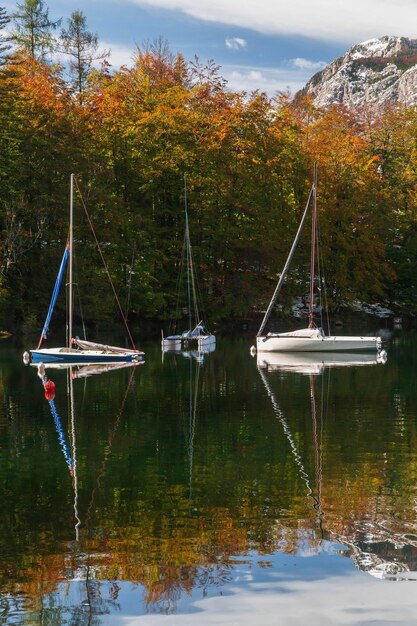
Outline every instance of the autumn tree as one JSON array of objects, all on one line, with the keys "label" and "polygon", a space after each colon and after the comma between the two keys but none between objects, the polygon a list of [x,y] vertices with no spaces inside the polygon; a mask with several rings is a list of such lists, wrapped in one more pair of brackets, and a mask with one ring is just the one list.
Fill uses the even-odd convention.
[{"label": "autumn tree", "polygon": [[68,24],[67,29],[63,29],[61,33],[61,38],[64,52],[70,57],[70,71],[73,78],[73,85],[80,95],[84,90],[87,77],[91,69],[93,62],[97,60],[103,60],[109,56],[109,51],[99,51],[97,34],[88,31],[86,18],[83,12],[77,10],[72,12],[71,16],[68,20]]},{"label": "autumn tree", "polygon": [[387,258],[396,275],[394,280],[387,281],[387,287],[391,301],[396,309],[400,308],[404,313],[413,314],[417,311],[417,283],[415,279],[417,270],[417,116],[414,109],[398,104],[381,109],[367,129],[367,135],[372,152],[378,160],[378,175],[381,201],[384,207],[384,212],[389,215],[384,226],[384,234],[386,241]]},{"label": "autumn tree", "polygon": [[49,17],[49,10],[45,5],[43,0],[24,0],[20,3],[17,3],[18,10],[12,14],[14,26],[11,37],[18,47],[27,50],[31,57],[43,60],[52,52],[56,49],[56,41],[53,32],[59,25],[62,20],[51,21]]},{"label": "autumn tree", "polygon": [[[25,307],[25,290],[33,288],[32,297],[37,297],[37,289],[40,289],[41,309],[48,297],[49,287],[43,284],[50,281],[48,258],[52,258],[55,264],[55,254],[61,255],[60,236],[66,238],[66,228],[61,227],[64,216],[61,211],[63,194],[62,188],[67,189],[65,177],[69,175],[71,152],[69,148],[72,134],[66,118],[70,107],[59,73],[43,63],[32,58],[29,53],[22,52],[9,59],[2,70],[1,82],[0,113],[3,131],[0,137],[1,156],[0,161],[0,181],[3,190],[0,201],[0,268],[2,284],[7,293],[13,293],[13,312],[15,319],[21,315]],[[47,242],[54,241],[51,247],[43,245],[41,257],[39,258],[41,237]]]},{"label": "autumn tree", "polygon": [[341,106],[333,106],[326,110],[317,111],[312,117],[310,112],[308,126],[305,126],[305,149],[312,162],[316,160],[318,167],[318,209],[320,222],[323,264],[332,309],[354,301],[373,301],[387,297],[387,285],[394,275],[386,259],[386,242],[384,234],[390,226],[390,213],[388,207],[382,204],[379,190],[378,159],[372,152],[359,113]]}]

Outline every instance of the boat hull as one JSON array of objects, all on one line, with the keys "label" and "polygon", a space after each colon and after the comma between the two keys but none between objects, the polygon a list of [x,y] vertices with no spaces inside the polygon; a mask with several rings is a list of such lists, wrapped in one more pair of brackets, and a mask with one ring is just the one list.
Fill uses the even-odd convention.
[{"label": "boat hull", "polygon": [[163,350],[166,350],[181,349],[182,343],[182,338],[179,334],[178,336],[170,336],[162,338],[161,345]]},{"label": "boat hull", "polygon": [[216,342],[216,337],[213,335],[201,335],[194,337],[187,337],[183,335],[176,336],[169,336],[162,339],[161,345],[163,350],[179,350],[188,348],[193,346],[197,346],[197,349],[200,350],[211,346],[215,346]]},{"label": "boat hull", "polygon": [[127,363],[141,361],[144,357],[144,353],[140,352],[135,352],[124,354],[90,350],[84,351],[80,350],[54,349],[49,349],[31,350],[29,353],[29,360],[33,363],[63,363],[86,364]]},{"label": "boat hull", "polygon": [[213,335],[208,335],[204,336],[199,336],[197,340],[199,348],[202,347],[206,347],[215,345],[216,341],[216,337]]},{"label": "boat hull", "polygon": [[256,340],[256,347],[258,352],[347,352],[376,350],[377,351],[381,349],[381,339],[378,337],[335,336],[310,337],[281,335],[272,333],[265,336],[259,336]]}]

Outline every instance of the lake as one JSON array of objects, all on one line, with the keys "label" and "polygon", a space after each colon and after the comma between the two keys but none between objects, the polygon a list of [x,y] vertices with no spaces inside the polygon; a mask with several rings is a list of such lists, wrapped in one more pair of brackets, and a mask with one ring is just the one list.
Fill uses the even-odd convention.
[{"label": "lake", "polygon": [[217,349],[199,362],[194,354],[161,354],[159,342],[144,344],[146,363],[101,373],[58,370],[47,369],[47,377],[55,383],[55,397],[47,399],[36,368],[23,366],[20,350],[4,340],[0,347],[0,466],[1,496],[0,573],[1,577],[0,624],[94,625],[283,624],[415,624],[417,601],[417,333],[397,331],[386,340],[387,360],[379,363],[375,355],[342,357],[259,358],[249,355],[250,340],[218,340]]}]

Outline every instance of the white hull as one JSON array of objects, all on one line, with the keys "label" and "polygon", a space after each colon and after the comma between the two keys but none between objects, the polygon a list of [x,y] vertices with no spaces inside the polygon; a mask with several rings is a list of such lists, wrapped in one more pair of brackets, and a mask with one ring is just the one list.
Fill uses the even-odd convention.
[{"label": "white hull", "polygon": [[373,350],[377,351],[381,349],[381,339],[377,337],[347,336],[325,336],[318,330],[313,330],[307,329],[304,331],[296,331],[292,333],[270,333],[265,336],[260,336],[256,338],[256,346],[257,352],[344,352],[368,350]]},{"label": "white hull", "polygon": [[215,346],[216,342],[216,336],[209,334],[211,335],[200,335],[195,337],[175,336],[170,336],[162,338],[161,345],[163,350],[180,350],[189,347],[196,346],[199,351],[212,346]]},{"label": "white hull", "polygon": [[210,346],[214,346],[216,342],[216,337],[213,335],[208,335],[204,336],[199,336],[197,340],[199,348],[209,347]]},{"label": "white hull", "polygon": [[167,337],[162,339],[161,344],[163,350],[170,350],[181,349],[182,341],[182,340],[181,336],[174,336],[170,337]]},{"label": "white hull", "polygon": [[263,368],[269,371],[282,371],[306,374],[321,374],[325,368],[338,367],[364,366],[382,364],[386,363],[387,357],[386,352],[383,350],[375,354],[367,352],[353,354],[352,352],[333,352],[325,353],[309,352],[305,353],[295,352],[270,352],[272,353],[259,352],[256,356],[258,368]]},{"label": "white hull", "polygon": [[89,364],[99,364],[137,362],[142,361],[144,357],[144,353],[139,351],[125,351],[117,352],[102,350],[83,350],[63,348],[52,348],[48,349],[31,350],[27,354],[27,358],[28,362],[37,364],[40,363],[46,363]]}]

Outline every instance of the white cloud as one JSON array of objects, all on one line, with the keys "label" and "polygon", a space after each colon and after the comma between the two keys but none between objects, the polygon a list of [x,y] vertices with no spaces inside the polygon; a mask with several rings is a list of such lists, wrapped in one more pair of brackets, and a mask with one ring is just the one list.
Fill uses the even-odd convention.
[{"label": "white cloud", "polygon": [[229,88],[234,91],[243,91],[250,92],[256,90],[264,91],[271,96],[278,91],[283,92],[289,92],[293,95],[302,88],[311,76],[313,72],[297,69],[291,69],[289,62],[287,67],[281,67],[276,69],[266,68],[261,68],[239,65],[223,65],[220,70],[222,75],[227,79]]},{"label": "white cloud", "polygon": [[290,64],[294,67],[303,70],[314,71],[318,71],[323,68],[328,64],[324,61],[312,61],[302,58],[296,58],[290,60]]},{"label": "white cloud", "polygon": [[128,67],[133,65],[136,49],[134,45],[130,46],[124,46],[119,44],[111,43],[100,42],[100,49],[110,50],[110,56],[108,61],[113,67],[117,69],[123,65],[127,65]]},{"label": "white cloud", "polygon": [[243,2],[241,0],[168,0],[133,0],[136,4],[181,11],[198,19],[251,29],[265,34],[298,35],[332,42],[343,43],[351,45],[373,37],[379,37],[385,35],[417,36],[417,2],[413,0],[333,0],[291,0],[257,0],[257,2]]},{"label": "white cloud", "polygon": [[227,37],[225,41],[226,46],[231,49],[236,50],[242,49],[247,47],[247,42],[245,39],[237,37],[231,38]]},{"label": "white cloud", "polygon": [[[220,68],[221,75],[227,80],[229,89],[233,91],[243,91],[250,92],[256,90],[264,91],[271,96],[278,91],[289,91],[293,95],[302,88],[309,79],[322,65],[303,59],[304,63],[295,64],[294,59],[284,62],[279,68],[260,67],[241,65],[223,64]],[[103,42],[101,47],[111,51],[111,55],[108,60],[112,67],[117,70],[122,64],[132,68],[135,54],[135,47],[122,46],[113,43]]]}]

